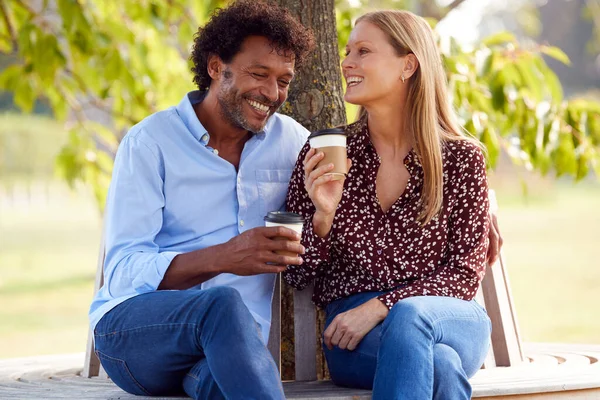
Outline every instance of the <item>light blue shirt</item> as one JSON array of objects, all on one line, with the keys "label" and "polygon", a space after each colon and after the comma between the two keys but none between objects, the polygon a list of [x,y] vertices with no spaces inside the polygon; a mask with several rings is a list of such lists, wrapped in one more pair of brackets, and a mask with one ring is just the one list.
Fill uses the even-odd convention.
[{"label": "light blue shirt", "polygon": [[[283,209],[289,180],[299,152],[306,141],[309,132],[291,118],[278,114],[271,116],[262,132],[253,135],[245,144],[238,169],[217,155],[215,150],[208,146],[209,135],[196,116],[192,105],[202,101],[203,94],[196,91],[187,94],[177,106],[154,114],[132,127],[119,146],[106,205],[105,226],[106,257],[104,267],[104,284],[93,300],[89,314],[92,330],[104,314],[120,303],[134,296],[156,290],[175,255],[220,244],[247,230],[264,225],[263,217],[270,211]],[[227,285],[236,289],[260,326],[265,344],[268,338],[275,274],[266,274],[244,277],[231,274],[221,274],[189,290],[195,290]]]}]

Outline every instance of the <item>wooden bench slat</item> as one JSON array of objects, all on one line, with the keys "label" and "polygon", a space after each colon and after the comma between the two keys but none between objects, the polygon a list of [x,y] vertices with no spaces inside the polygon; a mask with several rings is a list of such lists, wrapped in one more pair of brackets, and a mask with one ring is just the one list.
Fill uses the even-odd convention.
[{"label": "wooden bench slat", "polygon": [[310,286],[301,291],[294,291],[294,338],[295,360],[295,379],[298,381],[313,381],[317,379],[316,358],[317,350],[316,329],[316,309],[312,302],[313,285]]}]

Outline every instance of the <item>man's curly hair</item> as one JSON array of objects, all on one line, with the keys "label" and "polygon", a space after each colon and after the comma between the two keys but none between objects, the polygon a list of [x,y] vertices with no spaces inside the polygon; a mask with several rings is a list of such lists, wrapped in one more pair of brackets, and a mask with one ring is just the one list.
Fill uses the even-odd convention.
[{"label": "man's curly hair", "polygon": [[296,67],[300,66],[305,60],[314,47],[314,37],[311,30],[305,27],[291,15],[287,9],[258,0],[240,0],[223,9],[217,9],[204,27],[200,27],[194,38],[193,50],[190,57],[193,64],[192,71],[194,75],[193,80],[200,90],[206,90],[210,86],[211,80],[207,70],[208,57],[212,54],[216,55],[228,64],[240,50],[243,41],[249,36],[253,35],[266,37],[271,43],[277,52],[293,52]]}]

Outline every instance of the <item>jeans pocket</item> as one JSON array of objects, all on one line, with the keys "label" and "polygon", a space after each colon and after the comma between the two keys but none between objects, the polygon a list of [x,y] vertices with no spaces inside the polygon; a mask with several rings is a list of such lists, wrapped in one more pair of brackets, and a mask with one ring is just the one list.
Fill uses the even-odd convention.
[{"label": "jeans pocket", "polygon": [[99,351],[95,351],[103,367],[108,375],[115,384],[126,392],[136,395],[139,395],[152,396],[134,377],[130,371],[125,361],[120,359],[109,356]]}]

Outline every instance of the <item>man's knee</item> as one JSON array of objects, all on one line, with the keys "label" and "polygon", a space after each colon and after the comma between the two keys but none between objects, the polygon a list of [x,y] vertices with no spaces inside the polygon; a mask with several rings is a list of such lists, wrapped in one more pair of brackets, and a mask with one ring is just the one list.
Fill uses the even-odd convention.
[{"label": "man's knee", "polygon": [[203,291],[212,298],[211,299],[220,303],[224,303],[229,302],[234,304],[238,302],[242,302],[241,296],[237,289],[232,288],[227,286],[216,286]]},{"label": "man's knee", "polygon": [[240,315],[240,313],[244,314],[249,313],[247,306],[245,305],[239,292],[233,288],[225,286],[219,286],[208,289],[206,289],[204,294],[209,296],[212,308],[224,314],[235,318]]}]

